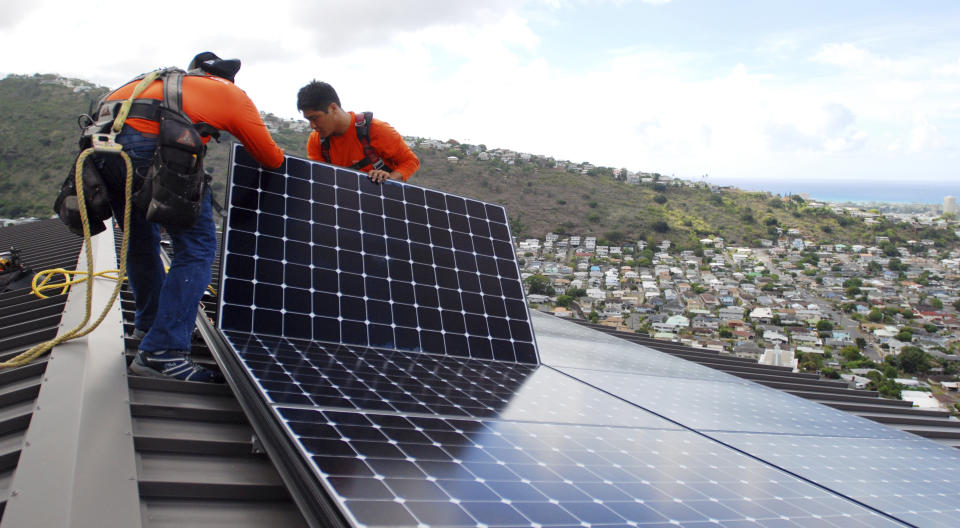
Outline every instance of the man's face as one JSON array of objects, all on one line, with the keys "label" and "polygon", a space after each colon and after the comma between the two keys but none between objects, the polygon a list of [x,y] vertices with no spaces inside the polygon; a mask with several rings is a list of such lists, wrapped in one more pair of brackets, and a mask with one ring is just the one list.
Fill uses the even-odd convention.
[{"label": "man's face", "polygon": [[334,131],[334,114],[329,106],[326,111],[309,109],[303,111],[303,116],[310,124],[311,128],[319,134],[321,138],[325,138],[331,135]]}]

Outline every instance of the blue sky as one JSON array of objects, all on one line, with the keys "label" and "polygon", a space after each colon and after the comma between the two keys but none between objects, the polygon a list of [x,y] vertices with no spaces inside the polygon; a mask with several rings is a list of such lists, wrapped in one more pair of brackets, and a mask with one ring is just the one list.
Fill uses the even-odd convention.
[{"label": "blue sky", "polygon": [[315,77],[333,83],[348,110],[370,110],[405,134],[469,142],[638,171],[656,172],[723,183],[798,180],[950,182],[957,178],[960,125],[960,3],[948,1],[903,1],[491,0],[481,3],[440,0],[298,2],[293,0],[214,2],[169,1],[167,10],[130,8],[130,15],[163,19],[166,13],[196,13],[196,22],[169,21],[170,36],[164,44],[127,35],[109,52],[92,52],[99,19],[88,3],[40,0],[0,6],[0,48],[23,50],[0,58],[0,73],[58,73],[114,87],[138,73],[166,65],[185,66],[194,53],[207,49],[244,60],[237,80],[263,111],[294,118],[296,89]]}]

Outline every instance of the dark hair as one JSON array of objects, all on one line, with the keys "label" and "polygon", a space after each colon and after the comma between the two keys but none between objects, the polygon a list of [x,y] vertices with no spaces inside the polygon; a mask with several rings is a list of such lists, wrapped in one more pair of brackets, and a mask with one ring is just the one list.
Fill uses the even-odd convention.
[{"label": "dark hair", "polygon": [[299,90],[297,98],[297,107],[299,111],[310,110],[319,110],[326,113],[330,103],[336,103],[338,107],[341,107],[340,99],[332,86],[325,82],[313,80]]}]

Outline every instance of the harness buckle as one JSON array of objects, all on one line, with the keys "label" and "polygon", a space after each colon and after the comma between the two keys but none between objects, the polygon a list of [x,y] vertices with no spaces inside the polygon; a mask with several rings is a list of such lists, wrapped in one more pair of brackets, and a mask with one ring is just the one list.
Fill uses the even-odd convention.
[{"label": "harness buckle", "polygon": [[116,133],[96,133],[91,136],[92,149],[93,148],[95,152],[112,153],[118,153],[122,151],[122,144],[115,143]]}]

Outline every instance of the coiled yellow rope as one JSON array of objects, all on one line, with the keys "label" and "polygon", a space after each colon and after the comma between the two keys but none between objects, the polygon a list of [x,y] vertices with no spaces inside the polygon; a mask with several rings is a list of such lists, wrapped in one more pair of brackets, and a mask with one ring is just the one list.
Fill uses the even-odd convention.
[{"label": "coiled yellow rope", "polygon": [[[118,280],[109,301],[96,321],[85,329],[90,318],[92,307],[93,278],[97,273],[86,273],[86,278],[75,282],[87,282],[84,318],[78,326],[48,341],[35,346],[7,361],[0,363],[0,368],[9,368],[22,366],[32,361],[63,342],[89,334],[104,320],[120,292],[122,281]],[[78,205],[82,222],[87,268],[92,272],[94,267],[89,221],[87,213],[82,180],[83,164],[94,152],[94,148],[88,148],[79,155],[76,164],[76,185]],[[132,189],[133,177],[126,177],[124,189],[124,200],[126,205],[124,214],[120,264],[117,277],[125,277],[126,260],[129,232]],[[132,164],[128,155],[121,150],[117,152],[124,159],[126,174],[129,176],[133,174]]]}]

